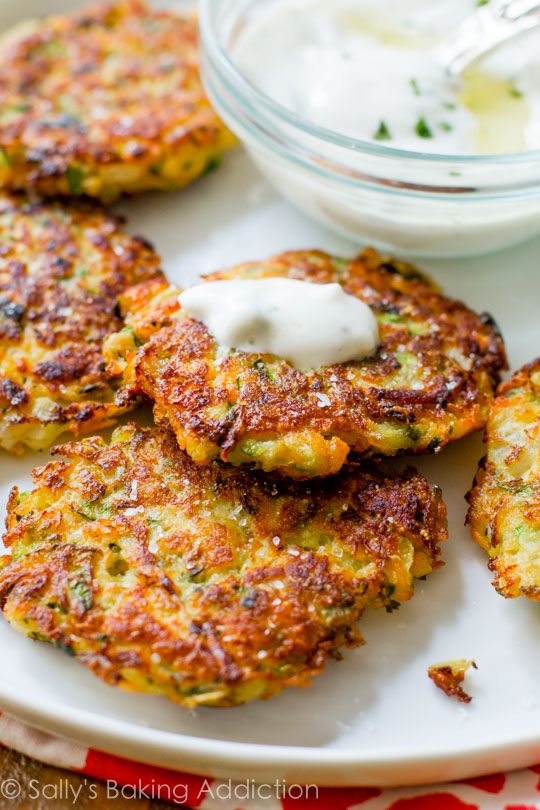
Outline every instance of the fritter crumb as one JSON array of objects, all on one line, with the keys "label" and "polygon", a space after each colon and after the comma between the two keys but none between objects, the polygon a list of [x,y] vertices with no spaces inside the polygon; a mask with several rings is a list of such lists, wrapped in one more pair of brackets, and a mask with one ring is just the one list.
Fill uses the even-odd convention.
[{"label": "fritter crumb", "polygon": [[435,684],[440,689],[450,697],[454,697],[461,702],[470,703],[472,698],[461,686],[465,678],[466,672],[472,667],[475,669],[479,668],[473,660],[458,659],[430,666],[428,670],[428,676]]}]

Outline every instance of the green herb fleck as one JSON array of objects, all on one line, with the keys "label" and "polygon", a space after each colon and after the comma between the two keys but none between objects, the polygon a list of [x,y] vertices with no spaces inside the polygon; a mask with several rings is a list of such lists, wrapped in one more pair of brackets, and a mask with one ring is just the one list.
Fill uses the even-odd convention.
[{"label": "green herb fleck", "polygon": [[129,565],[123,558],[119,557],[115,557],[113,561],[105,567],[107,571],[111,576],[124,576],[129,569]]},{"label": "green herb fleck", "polygon": [[449,174],[450,176],[455,177],[460,177],[462,173],[459,171],[450,171]]},{"label": "green herb fleck", "polygon": [[[46,636],[43,634],[36,632],[33,632],[29,633],[29,638],[33,640],[49,643],[50,643],[50,639]],[[28,625],[28,620],[24,618],[23,622]]]},{"label": "green herb fleck", "polygon": [[377,319],[380,323],[399,323],[401,319],[400,313],[384,313],[379,315]]},{"label": "green herb fleck", "polygon": [[343,273],[347,271],[350,265],[350,260],[336,257],[333,257],[333,263],[334,267],[338,272]]},{"label": "green herb fleck", "polygon": [[[208,691],[211,691],[210,687],[206,685],[201,685],[186,690],[181,692],[184,696],[190,696],[194,695],[203,694]],[[178,688],[180,692],[180,687],[178,687]]]},{"label": "green herb fleck", "polygon": [[221,157],[216,156],[209,159],[206,164],[203,170],[202,175],[204,176],[216,170],[220,166],[221,162]]},{"label": "green herb fleck", "polygon": [[69,166],[66,175],[70,193],[74,195],[78,195],[82,194],[83,188],[83,173],[81,169],[75,166]]},{"label": "green herb fleck", "polygon": [[477,0],[477,6],[480,7],[488,5],[489,1],[490,0]]},{"label": "green herb fleck", "polygon": [[60,614],[64,615],[67,614],[67,609],[62,606],[59,605],[55,602],[47,602],[47,607],[52,610],[57,610]]},{"label": "green herb fleck", "polygon": [[56,647],[60,650],[66,654],[71,657],[75,657],[76,654],[73,646],[68,643],[62,639],[57,640],[52,642]]},{"label": "green herb fleck", "polygon": [[414,94],[417,96],[421,96],[421,92],[417,81],[415,78],[411,78],[409,82]]},{"label": "green herb fleck", "polygon": [[382,119],[377,130],[373,136],[374,140],[383,141],[393,139],[387,125]]},{"label": "green herb fleck", "polygon": [[139,348],[144,344],[144,340],[138,337],[135,330],[132,326],[126,326],[120,331],[123,333],[127,333],[131,335],[135,348]]},{"label": "green herb fleck", "polygon": [[457,106],[456,103],[448,101],[444,101],[442,105],[444,108],[451,111],[456,110]]},{"label": "green herb fleck", "polygon": [[11,166],[11,161],[8,155],[4,149],[0,147],[0,166],[8,167]]},{"label": "green herb fleck", "polygon": [[433,134],[431,129],[427,123],[425,117],[420,117],[417,122],[415,129],[416,134],[420,137],[425,138],[432,138]]},{"label": "green herb fleck", "polygon": [[85,611],[89,610],[92,606],[93,600],[92,592],[88,584],[82,580],[76,580],[69,583],[69,588]]},{"label": "green herb fleck", "polygon": [[253,368],[265,376],[267,376],[267,368],[265,364],[261,359],[257,359],[253,364]]},{"label": "green herb fleck", "polygon": [[438,124],[439,128],[443,131],[446,132],[450,132],[453,130],[453,126],[449,123],[444,121]]},{"label": "green herb fleck", "polygon": [[421,432],[419,428],[414,426],[408,426],[406,429],[406,434],[408,439],[409,439],[413,442],[417,442],[421,436]]},{"label": "green herb fleck", "polygon": [[97,518],[96,512],[92,504],[87,501],[82,500],[76,507],[73,504],[71,507],[74,512],[86,520],[91,521],[95,521]]},{"label": "green herb fleck", "polygon": [[519,99],[523,98],[524,95],[522,91],[520,91],[517,87],[513,86],[509,89],[509,95],[513,98]]},{"label": "green herb fleck", "polygon": [[271,381],[275,381],[276,378],[275,375],[272,371],[261,359],[257,359],[253,364],[252,368],[257,371],[257,372]]}]

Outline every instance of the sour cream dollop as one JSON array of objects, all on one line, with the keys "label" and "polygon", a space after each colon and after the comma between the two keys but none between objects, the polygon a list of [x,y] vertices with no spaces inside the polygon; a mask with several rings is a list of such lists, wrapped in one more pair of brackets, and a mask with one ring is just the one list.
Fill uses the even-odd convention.
[{"label": "sour cream dollop", "polygon": [[299,370],[307,372],[320,367],[362,359],[373,354],[379,343],[378,324],[370,307],[354,296],[347,294],[339,283],[321,284],[285,278],[268,278],[253,280],[229,280],[206,282],[187,289],[179,296],[180,305],[189,316],[204,323],[215,340],[223,346],[255,354],[273,354],[283,359]]}]

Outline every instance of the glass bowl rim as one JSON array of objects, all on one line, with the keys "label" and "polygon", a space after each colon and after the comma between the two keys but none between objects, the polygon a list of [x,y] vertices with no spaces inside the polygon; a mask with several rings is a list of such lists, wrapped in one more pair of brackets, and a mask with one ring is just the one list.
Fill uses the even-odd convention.
[{"label": "glass bowl rim", "polygon": [[361,153],[391,160],[403,160],[439,164],[459,164],[466,166],[524,165],[534,161],[540,161],[540,149],[500,154],[464,155],[413,151],[374,143],[339,134],[331,129],[317,125],[290,110],[257,89],[236,66],[221,43],[215,27],[214,6],[219,5],[220,0],[199,0],[199,20],[202,42],[211,57],[218,61],[220,70],[226,74],[241,96],[263,108],[264,111],[310,137],[327,144],[354,153]]}]

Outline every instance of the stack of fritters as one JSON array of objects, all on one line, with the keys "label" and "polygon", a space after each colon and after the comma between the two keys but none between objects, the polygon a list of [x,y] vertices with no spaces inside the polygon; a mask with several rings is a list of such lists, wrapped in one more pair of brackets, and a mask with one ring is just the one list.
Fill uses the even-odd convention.
[{"label": "stack of fritters", "polygon": [[477,315],[461,303],[447,298],[411,265],[381,257],[370,249],[353,260],[339,259],[318,251],[292,252],[207,276],[205,280],[285,277],[316,283],[337,282],[372,308],[379,325],[381,344],[374,357],[320,369],[307,375],[291,367],[285,360],[269,355],[250,354],[219,346],[204,325],[185,316],[177,300],[179,290],[159,281],[147,283],[121,296],[121,306],[128,328],[107,340],[105,351],[111,373],[124,374],[130,389],[154,400],[156,421],[170,424],[183,448],[197,461],[205,464],[217,457],[232,464],[251,463],[267,471],[276,470],[295,478],[308,478],[337,472],[351,451],[366,457],[438,451],[446,444],[484,427],[494,388],[506,360],[503,343],[490,317]]},{"label": "stack of fritters", "polygon": [[[141,394],[153,399],[160,428],[145,431],[132,427],[117,430],[110,447],[95,439],[60,450],[67,457],[35,473],[36,489],[27,496],[11,495],[6,541],[14,551],[0,578],[4,614],[21,631],[69,650],[106,680],[143,691],[160,692],[179,702],[230,705],[273,694],[288,684],[305,684],[339,645],[359,639],[353,625],[367,606],[394,607],[412,595],[412,580],[436,568],[440,543],[446,536],[445,508],[437,494],[417,472],[383,473],[349,464],[337,476],[321,478],[342,466],[350,447],[367,455],[439,449],[444,443],[482,426],[504,356],[502,343],[490,321],[445,298],[410,266],[381,260],[373,251],[349,262],[305,251],[242,267],[217,277],[295,276],[317,283],[337,280],[372,306],[380,321],[381,347],[375,357],[302,375],[277,357],[251,355],[217,346],[204,326],[181,313],[176,289],[157,277],[119,296],[124,327],[105,341],[109,372],[121,387],[115,400],[119,409]],[[273,475],[237,469],[227,462],[253,462]],[[282,474],[319,480],[294,483]]]},{"label": "stack of fritters", "polygon": [[[102,428],[144,397],[153,402],[157,428],[118,427],[109,443],[96,437],[55,449],[58,459],[35,471],[32,492],[11,491],[5,540],[10,551],[0,570],[1,607],[7,620],[24,635],[54,644],[77,658],[108,683],[165,696],[186,705],[233,705],[275,694],[288,685],[305,685],[341,647],[361,641],[355,624],[367,607],[394,608],[413,595],[413,581],[439,566],[440,543],[446,538],[446,511],[438,490],[412,469],[399,473],[360,464],[358,459],[438,451],[447,443],[483,427],[505,355],[502,342],[492,322],[444,296],[411,265],[380,258],[373,250],[347,261],[316,251],[295,252],[214,274],[211,278],[289,277],[316,283],[338,282],[372,307],[380,326],[381,344],[376,356],[303,374],[275,356],[249,354],[217,345],[205,327],[181,312],[177,289],[166,282],[150,245],[121,231],[118,222],[89,204],[43,203],[12,194],[0,203],[0,405],[0,444],[15,451],[49,446],[60,432]],[[4,42],[0,83],[0,183],[10,190],[115,198],[119,193],[183,186],[209,168],[233,140],[209,106],[199,83],[195,22],[150,10],[136,0],[124,0],[64,17],[50,18]]]},{"label": "stack of fritters", "polygon": [[[350,447],[355,457],[438,450],[446,443],[484,425],[497,376],[505,361],[503,344],[491,321],[446,298],[409,265],[383,260],[370,250],[353,261],[338,260],[320,252],[290,253],[208,278],[286,276],[322,283],[336,280],[371,305],[380,322],[381,346],[375,357],[302,374],[277,357],[248,354],[216,345],[204,325],[181,313],[177,289],[158,278],[141,283],[119,297],[124,327],[104,343],[109,374],[118,379],[117,407],[121,408],[142,395],[154,400],[159,429],[119,428],[110,446],[97,439],[59,449],[66,458],[37,471],[33,493],[12,496],[6,540],[15,554],[0,578],[5,615],[21,631],[71,651],[107,681],[143,691],[158,692],[185,704],[231,705],[274,694],[288,684],[304,685],[338,647],[360,639],[354,625],[366,607],[393,607],[411,597],[413,579],[437,568],[440,542],[446,538],[445,508],[436,490],[412,469],[403,474],[377,471],[346,458]],[[252,470],[238,469],[252,461]]]}]

